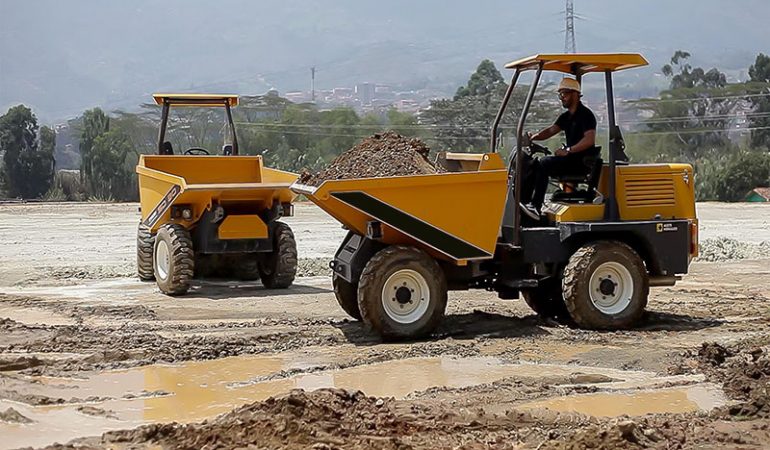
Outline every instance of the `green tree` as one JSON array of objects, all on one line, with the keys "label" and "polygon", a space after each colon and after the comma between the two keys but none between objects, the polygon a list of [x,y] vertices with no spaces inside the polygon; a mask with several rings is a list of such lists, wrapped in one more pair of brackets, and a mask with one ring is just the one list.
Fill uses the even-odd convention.
[{"label": "green tree", "polygon": [[19,105],[9,109],[6,114],[0,117],[0,151],[3,155],[3,176],[6,191],[11,197],[37,198],[47,192],[51,185],[53,179],[55,167],[54,159],[55,133],[49,127],[44,127],[39,138],[37,119],[30,109],[23,105]]},{"label": "green tree", "polygon": [[[484,151],[489,141],[489,130],[498,112],[508,86],[491,61],[483,60],[465,86],[459,88],[453,99],[443,99],[431,101],[429,108],[420,114],[420,122],[432,129],[436,142],[432,147],[452,151]],[[528,117],[528,123],[536,128],[548,123],[552,123],[557,115],[558,107],[555,94],[546,87],[538,90]],[[501,131],[505,132],[504,136],[512,135],[516,120],[523,104],[529,86],[519,85],[515,89],[511,100],[501,123]],[[509,150],[512,145],[508,144],[504,150]]]},{"label": "green tree", "polygon": [[501,74],[492,61],[485,59],[479,65],[476,70],[471,76],[466,85],[458,88],[454,98],[455,100],[466,97],[493,95],[498,94],[501,89],[505,90],[505,82]]},{"label": "green tree", "polygon": [[427,136],[423,133],[420,133],[418,120],[413,114],[406,112],[401,112],[392,107],[386,114],[388,128],[404,136],[413,137],[419,137],[423,138]]},{"label": "green tree", "polygon": [[81,157],[81,182],[87,186],[93,178],[93,161],[92,149],[97,138],[109,131],[110,125],[110,119],[101,108],[95,108],[84,112],[80,125],[81,129],[79,146]]},{"label": "green tree", "polygon": [[764,152],[748,151],[738,151],[705,161],[700,166],[696,174],[696,192],[699,200],[736,201],[742,200],[749,191],[758,186],[768,186],[770,182],[770,155]]},{"label": "green tree", "polygon": [[755,95],[751,97],[752,111],[749,116],[748,125],[752,128],[751,135],[751,145],[756,148],[770,150],[770,56],[760,53],[756,58],[755,62],[749,69],[750,83],[754,88],[750,90]]},{"label": "green tree", "polygon": [[706,71],[698,67],[694,68],[687,62],[691,55],[687,52],[679,50],[672,56],[670,64],[663,66],[662,71],[670,80],[669,89],[661,92],[659,99],[644,99],[636,103],[637,107],[651,116],[645,123],[645,139],[636,139],[637,144],[644,149],[645,155],[640,155],[638,150],[628,152],[639,159],[656,161],[673,159],[693,163],[720,153],[733,146],[729,139],[727,132],[731,119],[740,104],[740,100],[735,94],[741,94],[743,87],[727,86],[725,75],[715,68]]},{"label": "green tree", "polygon": [[89,181],[92,195],[98,199],[122,201],[131,199],[135,196],[133,180],[134,175],[130,169],[131,164],[127,164],[127,157],[134,153],[133,147],[127,135],[120,130],[111,130],[96,137],[91,150],[91,169]]}]

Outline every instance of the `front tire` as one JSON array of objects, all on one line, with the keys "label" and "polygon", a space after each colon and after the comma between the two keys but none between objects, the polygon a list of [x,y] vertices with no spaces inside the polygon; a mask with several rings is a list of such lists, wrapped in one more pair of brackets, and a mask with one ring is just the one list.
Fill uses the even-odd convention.
[{"label": "front tire", "polygon": [[565,269],[562,284],[565,303],[570,315],[579,327],[591,329],[623,329],[634,325],[642,316],[647,303],[649,291],[649,280],[643,260],[630,246],[618,241],[599,241],[584,245],[571,256]]},{"label": "front tire", "polygon": [[296,276],[298,260],[298,256],[295,239],[292,231],[288,225],[282,222],[275,222],[273,233],[273,248],[272,252],[261,255],[259,262],[259,272],[260,278],[264,286],[269,289],[281,289],[288,288],[293,282]]},{"label": "front tire", "polygon": [[155,239],[150,230],[150,228],[140,222],[137,231],[137,276],[142,281],[153,281],[155,278],[153,266],[153,250]]},{"label": "front tire", "polygon": [[390,246],[378,252],[367,263],[360,277],[358,289],[358,305],[363,321],[387,340],[396,340],[418,338],[430,334],[438,325],[444,316],[447,300],[447,285],[444,272],[433,258],[415,247],[403,246]]},{"label": "front tire", "polygon": [[189,289],[191,281],[194,275],[194,257],[193,244],[188,230],[179,224],[165,224],[159,230],[156,236],[154,248],[153,266],[155,278],[158,286],[163,293],[174,296],[185,294]]}]

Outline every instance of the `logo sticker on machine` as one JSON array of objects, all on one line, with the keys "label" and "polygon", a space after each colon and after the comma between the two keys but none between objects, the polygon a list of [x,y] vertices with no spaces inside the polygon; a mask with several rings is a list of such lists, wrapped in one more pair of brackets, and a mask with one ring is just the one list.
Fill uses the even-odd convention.
[{"label": "logo sticker on machine", "polygon": [[657,233],[668,232],[675,232],[679,230],[678,226],[674,224],[670,223],[657,223],[656,226],[656,231]]},{"label": "logo sticker on machine", "polygon": [[178,185],[173,185],[160,201],[157,206],[153,209],[144,222],[144,226],[153,227],[157,222],[166,212],[181,193],[181,187]]}]

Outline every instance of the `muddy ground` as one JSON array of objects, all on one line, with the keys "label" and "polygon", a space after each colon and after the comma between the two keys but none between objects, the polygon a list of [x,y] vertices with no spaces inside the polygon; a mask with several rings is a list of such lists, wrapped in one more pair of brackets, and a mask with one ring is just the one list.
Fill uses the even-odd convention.
[{"label": "muddy ground", "polygon": [[770,208],[759,205],[700,204],[701,240],[712,239],[729,250],[714,250],[718,262],[694,261],[690,274],[674,288],[653,288],[646,317],[637,329],[618,332],[583,331],[540,320],[520,301],[500,301],[493,293],[451,292],[447,319],[433,338],[417,343],[382,344],[356,322],[348,320],[336,304],[325,266],[345,232],[313,206],[299,204],[294,218],[287,219],[295,231],[305,274],[287,291],[267,291],[256,282],[197,281],[188,297],[164,297],[153,284],[132,279],[137,205],[0,205],[0,436],[0,448],[39,447],[58,443],[97,448],[230,448],[235,447],[274,448],[769,448],[768,381],[770,377],[770,260],[762,253],[733,252],[731,248],[753,249],[770,238]]}]

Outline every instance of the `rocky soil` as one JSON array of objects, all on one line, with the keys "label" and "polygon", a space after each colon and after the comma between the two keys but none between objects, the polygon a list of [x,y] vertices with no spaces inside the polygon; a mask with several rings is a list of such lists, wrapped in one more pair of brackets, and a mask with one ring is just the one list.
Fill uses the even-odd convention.
[{"label": "rocky soil", "polygon": [[406,138],[394,132],[386,132],[366,138],[355,146],[341,154],[330,163],[327,167],[316,174],[306,173],[301,176],[299,182],[306,185],[317,186],[327,180],[397,176],[439,173],[445,171],[440,167],[435,165],[428,160],[430,149],[425,143],[416,138]]}]

